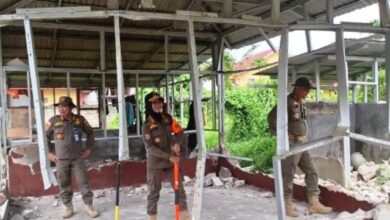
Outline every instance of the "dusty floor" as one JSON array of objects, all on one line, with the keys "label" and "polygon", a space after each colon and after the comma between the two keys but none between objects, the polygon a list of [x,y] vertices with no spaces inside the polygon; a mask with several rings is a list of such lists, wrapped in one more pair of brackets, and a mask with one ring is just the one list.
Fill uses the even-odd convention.
[{"label": "dusty floor", "polygon": [[[228,189],[224,187],[218,188],[204,188],[203,201],[202,219],[212,220],[255,219],[273,220],[277,219],[275,198],[271,192],[264,191],[249,186],[243,187],[235,187]],[[25,219],[59,219],[63,209],[61,203],[57,201],[54,196],[43,196],[45,197],[16,199],[12,202],[9,215],[15,219],[23,219],[22,214]],[[121,219],[127,219],[142,220],[146,219],[145,211],[146,209],[146,185],[139,187],[126,187],[121,189],[121,198],[120,213]],[[96,190],[94,202],[97,209],[101,212],[101,216],[97,219],[112,220],[114,216],[115,192],[113,188],[102,190]],[[166,220],[173,219],[173,202],[174,196],[173,191],[168,184],[164,184],[159,204],[159,219]],[[308,215],[306,203],[296,201],[296,205],[301,215],[298,219],[337,219],[338,213],[330,213],[326,215]],[[82,202],[80,194],[76,193],[74,197],[74,204],[76,213],[72,219],[88,219],[87,215],[82,211]],[[188,193],[188,201],[191,207],[192,199],[192,186],[185,186]]]}]

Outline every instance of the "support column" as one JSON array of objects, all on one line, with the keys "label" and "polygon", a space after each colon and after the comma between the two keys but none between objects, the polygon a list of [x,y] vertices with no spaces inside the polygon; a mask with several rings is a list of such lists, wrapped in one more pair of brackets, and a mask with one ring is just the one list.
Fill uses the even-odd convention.
[{"label": "support column", "polygon": [[219,146],[219,153],[222,153],[225,145],[225,132],[224,123],[225,107],[224,86],[224,77],[223,73],[221,73],[223,70],[224,47],[223,41],[223,37],[220,37],[216,42],[215,49],[214,47],[213,67],[214,71],[218,72],[217,78],[218,90],[218,110],[219,114],[218,116]]},{"label": "support column", "polygon": [[[338,86],[338,90],[339,102],[338,101],[339,109],[339,121],[338,126],[346,127],[350,128],[350,119],[348,97],[348,77],[347,64],[345,52],[345,44],[343,34],[343,30],[344,29],[340,28],[336,30],[336,58],[337,62],[336,65]],[[350,139],[346,135],[343,139],[344,161],[343,160],[344,166],[344,174],[345,180],[344,187],[348,187],[350,183]]]},{"label": "support column", "polygon": [[31,86],[30,75],[29,71],[26,71],[27,79],[26,77],[27,85],[27,93],[29,101],[28,105],[28,109],[29,127],[29,140],[31,144],[33,140],[33,123],[32,114],[31,97]]},{"label": "support column", "polygon": [[216,129],[217,115],[216,106],[217,108],[216,101],[217,103],[216,96],[216,75],[212,75],[211,77],[212,91],[212,129],[214,130]]},{"label": "support column", "polygon": [[318,103],[320,100],[320,66],[318,60],[315,60],[315,75],[316,91],[316,102]]},{"label": "support column", "polygon": [[[0,27],[0,93],[1,109],[0,122],[1,130],[0,128],[1,133],[0,142],[0,157],[5,157],[6,153],[7,139],[6,121],[7,117],[7,110],[6,91],[7,87],[6,80],[6,73],[3,69],[3,58],[2,53],[3,55],[2,42],[2,31]],[[31,96],[28,97],[31,98]],[[30,113],[31,115],[31,110]]]},{"label": "support column", "polygon": [[105,51],[105,32],[100,32],[100,69],[102,72],[102,102],[101,100],[102,106],[102,114],[101,118],[103,131],[104,131],[104,136],[106,139],[107,135],[107,125],[106,114],[107,116],[106,107],[106,82],[105,78],[106,72],[105,74],[106,67],[105,56],[106,58]]},{"label": "support column", "polygon": [[198,146],[198,152],[196,174],[196,179],[194,187],[193,204],[192,210],[193,220],[200,220],[201,218],[202,199],[203,187],[204,175],[205,171],[206,153],[206,148],[205,143],[204,132],[202,124],[202,114],[200,93],[198,64],[196,52],[195,36],[193,22],[188,20],[187,34],[188,34],[187,40],[188,44],[189,60],[189,64],[191,71],[191,82],[194,92],[194,110],[195,116]]},{"label": "support column", "polygon": [[[387,132],[390,136],[390,50],[385,50],[385,57],[386,61],[385,65],[386,69],[386,95],[387,121]],[[390,32],[389,30],[386,34],[385,44],[385,48],[390,48]]]},{"label": "support column", "polygon": [[36,123],[36,127],[38,140],[40,165],[41,173],[43,181],[44,189],[48,189],[53,185],[57,185],[57,181],[53,171],[50,166],[50,163],[48,157],[48,144],[45,131],[43,113],[42,99],[40,89],[40,83],[38,74],[37,69],[37,63],[35,53],[33,34],[30,20],[26,17],[24,20],[24,25],[26,41],[27,53],[29,65],[29,69],[32,86],[34,105]]},{"label": "support column", "polygon": [[141,131],[140,133],[141,127],[140,129],[141,122],[140,124],[141,120],[139,112],[140,112],[139,93],[139,74],[136,74],[136,95],[135,93],[136,101],[136,113],[135,111],[136,116],[137,128],[136,127],[137,131],[137,135],[140,135]]},{"label": "support column", "polygon": [[[368,89],[366,84],[365,83],[363,89],[364,87],[364,103],[367,103],[368,99]],[[363,82],[367,82],[367,73],[365,73],[363,77]]]},{"label": "support column", "polygon": [[71,96],[71,92],[70,87],[71,86],[70,79],[70,73],[68,72],[66,73],[67,85],[67,96],[71,97],[69,96]]},{"label": "support column", "polygon": [[373,101],[374,103],[378,103],[379,101],[379,88],[378,71],[378,62],[377,58],[375,58],[372,65],[373,77],[375,85],[374,86]]},{"label": "support column", "polygon": [[[164,42],[165,66],[166,73],[165,84],[165,93],[166,101],[165,99],[166,105],[166,107],[169,108],[168,111],[169,113],[169,110],[172,110],[171,105],[171,101],[169,98],[170,93],[169,92],[169,53],[168,49],[169,45],[169,39],[167,35],[165,35],[164,38]],[[172,112],[171,113],[172,115]]]},{"label": "support column", "polygon": [[184,127],[183,120],[184,112],[183,97],[183,85],[181,82],[179,85],[179,94],[180,110],[180,123],[182,127]]},{"label": "support column", "polygon": [[[306,41],[307,47],[308,52],[311,52],[312,50],[312,45],[310,32],[309,30],[305,30]],[[304,19],[307,21],[311,20],[310,19],[309,12],[306,7],[306,5],[302,5],[302,7],[304,11]]]},{"label": "support column", "polygon": [[334,24],[334,0],[327,0],[326,4],[327,8],[327,20],[329,24]]},{"label": "support column", "polygon": [[271,9],[271,21],[274,22],[274,23],[279,21],[280,15],[280,0],[272,0]]},{"label": "support column", "polygon": [[[281,31],[281,36],[279,53],[278,76],[278,93],[277,116],[277,149],[276,154],[281,155],[289,151],[288,128],[287,103],[287,97],[288,93],[287,89],[288,83],[288,36],[289,30],[285,28]],[[283,188],[283,181],[281,171],[282,170],[280,161],[277,161],[274,157],[273,161],[274,169],[274,176],[276,177],[274,180],[277,203],[278,217],[279,220],[285,219],[284,199]]]},{"label": "support column", "polygon": [[129,159],[129,147],[128,140],[127,125],[125,108],[124,87],[124,81],[123,72],[122,59],[121,48],[120,31],[119,16],[115,15],[114,18],[115,38],[116,58],[117,80],[117,93],[119,112],[119,143],[118,160],[120,161]]}]

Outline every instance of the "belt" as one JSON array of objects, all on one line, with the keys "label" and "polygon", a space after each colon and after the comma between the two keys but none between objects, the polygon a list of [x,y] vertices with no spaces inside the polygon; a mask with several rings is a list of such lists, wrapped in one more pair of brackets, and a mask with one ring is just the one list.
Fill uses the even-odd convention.
[{"label": "belt", "polygon": [[307,141],[307,136],[291,136],[293,137],[289,137],[289,141],[294,143],[295,144],[299,144],[303,143]]}]

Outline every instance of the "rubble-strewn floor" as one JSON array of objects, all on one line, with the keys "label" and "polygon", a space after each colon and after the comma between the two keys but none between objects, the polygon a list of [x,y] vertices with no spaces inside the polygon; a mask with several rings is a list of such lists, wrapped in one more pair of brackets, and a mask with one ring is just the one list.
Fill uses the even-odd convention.
[{"label": "rubble-strewn floor", "polygon": [[[203,201],[202,219],[212,220],[255,219],[273,220],[277,219],[276,202],[274,195],[270,192],[265,191],[249,186],[234,187],[227,189],[224,186],[204,188]],[[27,219],[59,219],[63,209],[62,205],[52,196],[45,196],[37,198],[26,198],[16,199],[12,202],[9,214],[12,220]],[[147,193],[145,185],[138,187],[122,187],[121,192],[120,211],[121,219],[127,219],[142,220],[146,219],[146,197]],[[115,192],[113,188],[101,190],[95,190],[95,206],[102,213],[98,219],[110,220],[114,219]],[[173,206],[174,196],[173,191],[167,183],[164,183],[159,204],[159,219],[164,220],[168,220],[173,219]],[[298,219],[334,219],[340,214],[335,212],[325,215],[308,215],[306,203],[296,201],[296,205],[301,215]],[[82,202],[80,194],[76,193],[74,197],[75,215],[72,219],[88,219],[87,215],[82,211]],[[192,202],[192,184],[191,182],[185,187],[188,194],[188,200],[190,207]],[[349,219],[344,216],[342,219]]]}]

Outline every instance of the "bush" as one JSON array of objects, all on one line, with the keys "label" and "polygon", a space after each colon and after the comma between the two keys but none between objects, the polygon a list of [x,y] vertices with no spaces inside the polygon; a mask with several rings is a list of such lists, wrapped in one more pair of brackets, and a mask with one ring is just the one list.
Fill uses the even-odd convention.
[{"label": "bush", "polygon": [[[232,155],[253,158],[254,171],[260,171],[266,173],[272,172],[272,158],[275,154],[276,150],[276,138],[272,136],[265,136],[261,137],[255,137],[249,140],[241,142],[229,143],[227,144],[227,148]],[[251,163],[246,161],[241,161],[240,164],[242,167],[251,165]]]},{"label": "bush", "polygon": [[227,91],[225,96],[226,100],[226,113],[232,121],[232,128],[227,131],[227,141],[232,143],[251,139],[254,137],[265,136],[269,135],[268,131],[267,116],[269,112],[275,104],[276,100],[276,91],[273,89],[262,89],[260,90],[252,88],[235,88]]},{"label": "bush", "polygon": [[205,131],[205,136],[206,146],[207,150],[212,150],[217,148],[219,143],[219,141],[218,132],[212,131]]},{"label": "bush", "polygon": [[119,115],[120,114],[116,113],[109,122],[108,125],[108,129],[118,129],[119,127]]}]

